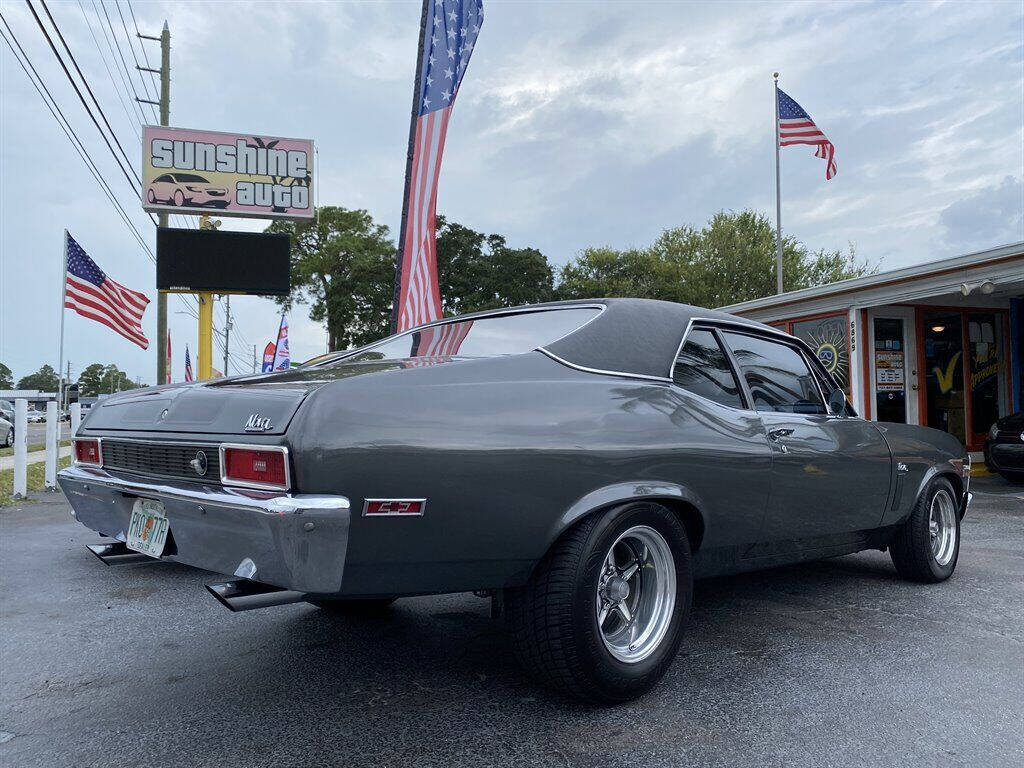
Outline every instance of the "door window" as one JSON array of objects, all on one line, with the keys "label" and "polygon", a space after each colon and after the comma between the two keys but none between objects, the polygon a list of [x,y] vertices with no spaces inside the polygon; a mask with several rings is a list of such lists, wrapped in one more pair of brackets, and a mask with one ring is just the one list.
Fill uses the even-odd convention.
[{"label": "door window", "polygon": [[740,388],[725,354],[711,331],[703,329],[694,329],[688,334],[686,342],[681,350],[674,367],[673,376],[674,382],[681,387],[695,394],[721,404],[739,408],[743,407],[743,403]]},{"label": "door window", "polygon": [[726,332],[725,337],[734,355],[753,398],[755,408],[760,411],[772,411],[808,414],[826,414],[826,408],[813,375],[800,352],[795,348],[785,344],[758,337]]},{"label": "door window", "polygon": [[950,433],[966,444],[964,383],[963,374],[963,344],[961,316],[959,312],[927,313],[924,318],[923,338],[925,349],[925,373],[927,400],[927,425]]}]

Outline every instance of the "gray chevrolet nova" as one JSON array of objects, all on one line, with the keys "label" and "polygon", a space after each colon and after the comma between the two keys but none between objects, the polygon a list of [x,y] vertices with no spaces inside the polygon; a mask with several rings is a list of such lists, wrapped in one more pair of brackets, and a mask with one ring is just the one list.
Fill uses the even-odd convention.
[{"label": "gray chevrolet nova", "polygon": [[866,421],[856,415],[827,371],[802,342],[778,330],[716,311],[658,301],[610,299],[519,307],[444,320],[285,372],[132,391],[93,407],[76,436],[74,465],[59,475],[77,520],[110,540],[90,548],[108,564],[157,558],[185,563],[230,577],[207,588],[231,610],[305,601],[335,611],[382,609],[400,596],[469,591],[492,598],[492,611],[505,617],[520,661],[540,679],[576,697],[606,703],[637,697],[656,683],[676,655],[690,607],[693,579],[887,547],[900,575],[917,582],[940,582],[950,577],[958,560],[960,521],[968,507],[969,459],[957,439],[934,429]]}]

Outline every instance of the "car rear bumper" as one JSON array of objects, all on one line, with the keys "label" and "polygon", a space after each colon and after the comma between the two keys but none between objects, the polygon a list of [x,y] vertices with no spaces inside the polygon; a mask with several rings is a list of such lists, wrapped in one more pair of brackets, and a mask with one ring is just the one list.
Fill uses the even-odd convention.
[{"label": "car rear bumper", "polygon": [[349,536],[350,506],[347,497],[334,495],[289,495],[132,478],[100,469],[73,466],[59,473],[59,482],[78,521],[97,532],[123,541],[136,498],[158,499],[164,505],[170,529],[163,559],[307,593],[330,594],[340,592]]}]

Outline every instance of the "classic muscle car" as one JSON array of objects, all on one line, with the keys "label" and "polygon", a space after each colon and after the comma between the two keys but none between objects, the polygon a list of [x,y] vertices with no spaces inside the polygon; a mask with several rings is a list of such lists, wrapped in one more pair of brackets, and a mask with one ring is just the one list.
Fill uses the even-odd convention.
[{"label": "classic muscle car", "polygon": [[937,430],[859,419],[817,357],[800,340],[770,327],[712,310],[649,300],[610,299],[529,306],[446,319],[285,372],[131,391],[96,405],[75,439],[75,462],[59,479],[79,522],[113,540],[91,547],[107,563],[162,557],[234,577],[208,588],[233,611],[303,600],[335,611],[379,608],[402,596],[469,591],[491,597],[493,610],[505,616],[519,660],[542,680],[574,696],[598,702],[626,701],[654,686],[675,656],[690,609],[693,579],[887,547],[900,575],[919,582],[945,581],[957,565],[961,519],[968,507],[969,458],[956,439]]}]

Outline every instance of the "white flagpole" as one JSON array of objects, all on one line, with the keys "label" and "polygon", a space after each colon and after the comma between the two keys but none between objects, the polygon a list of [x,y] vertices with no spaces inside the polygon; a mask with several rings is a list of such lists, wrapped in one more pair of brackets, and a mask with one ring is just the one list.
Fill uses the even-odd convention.
[{"label": "white flagpole", "polygon": [[64,328],[64,307],[66,300],[67,266],[68,256],[68,246],[69,234],[66,228],[64,234],[62,260],[63,267],[62,272],[62,291],[60,307],[59,359],[58,367],[57,371],[58,375],[58,407],[63,408],[63,350]]},{"label": "white flagpole", "polygon": [[774,133],[776,168],[776,240],[777,250],[776,259],[777,281],[777,294],[783,293],[783,267],[781,221],[781,197],[779,119],[779,99],[778,82],[779,72],[774,72],[774,91],[775,113]]}]

